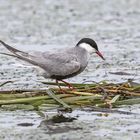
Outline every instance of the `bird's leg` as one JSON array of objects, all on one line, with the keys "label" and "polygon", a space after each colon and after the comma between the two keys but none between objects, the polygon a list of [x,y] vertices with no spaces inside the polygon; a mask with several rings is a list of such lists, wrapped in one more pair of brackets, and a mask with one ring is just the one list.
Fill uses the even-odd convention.
[{"label": "bird's leg", "polygon": [[59,80],[64,83],[68,86],[69,89],[74,90],[75,90],[74,86],[71,84],[63,80]]},{"label": "bird's leg", "polygon": [[59,80],[56,80],[56,84],[57,84],[59,88],[62,93],[66,93],[61,87],[58,81]]}]

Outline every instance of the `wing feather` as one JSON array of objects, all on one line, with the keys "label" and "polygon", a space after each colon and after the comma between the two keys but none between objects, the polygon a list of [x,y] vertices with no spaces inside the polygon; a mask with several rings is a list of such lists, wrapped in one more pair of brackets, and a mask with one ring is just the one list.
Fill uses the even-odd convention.
[{"label": "wing feather", "polygon": [[[57,52],[34,52],[32,55],[26,52],[21,51],[12,47],[0,40],[0,44],[1,42],[8,50],[14,54],[14,55],[9,54],[10,56],[16,57],[20,59],[42,68],[46,71],[46,73],[50,75],[63,76],[72,74],[80,70],[80,64],[77,60],[76,54],[74,52],[70,52],[73,50],[67,49],[63,50],[65,51]],[[7,55],[9,55],[8,54],[4,53]]]}]

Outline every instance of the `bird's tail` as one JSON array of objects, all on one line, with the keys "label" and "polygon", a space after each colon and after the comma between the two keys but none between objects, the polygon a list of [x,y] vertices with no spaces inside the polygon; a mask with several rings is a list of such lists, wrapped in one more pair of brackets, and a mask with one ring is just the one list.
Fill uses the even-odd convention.
[{"label": "bird's tail", "polygon": [[11,54],[0,52],[0,54],[2,54],[10,56],[15,57],[19,59],[23,60],[34,65],[39,66],[39,64],[31,59],[29,58],[31,58],[29,54],[27,53],[14,48],[14,47],[11,46],[0,40],[0,43],[5,47],[12,53],[14,54]]}]

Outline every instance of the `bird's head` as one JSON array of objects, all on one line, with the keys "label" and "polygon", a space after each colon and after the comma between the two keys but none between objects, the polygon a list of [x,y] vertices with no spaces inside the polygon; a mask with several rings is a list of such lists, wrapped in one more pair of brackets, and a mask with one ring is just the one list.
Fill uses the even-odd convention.
[{"label": "bird's head", "polygon": [[84,38],[82,39],[78,42],[76,46],[78,46],[85,49],[85,50],[91,54],[94,53],[98,54],[98,56],[100,56],[104,61],[105,59],[98,49],[98,47],[95,41],[89,38]]}]

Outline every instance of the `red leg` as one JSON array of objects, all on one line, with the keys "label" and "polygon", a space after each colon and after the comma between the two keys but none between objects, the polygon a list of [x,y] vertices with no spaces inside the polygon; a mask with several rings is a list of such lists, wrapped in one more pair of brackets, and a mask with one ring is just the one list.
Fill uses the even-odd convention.
[{"label": "red leg", "polygon": [[59,88],[62,93],[66,93],[61,87],[59,84],[58,80],[56,80],[56,82]]},{"label": "red leg", "polygon": [[74,90],[75,90],[74,86],[67,82],[63,80],[59,80],[64,83],[68,86],[69,89]]}]

